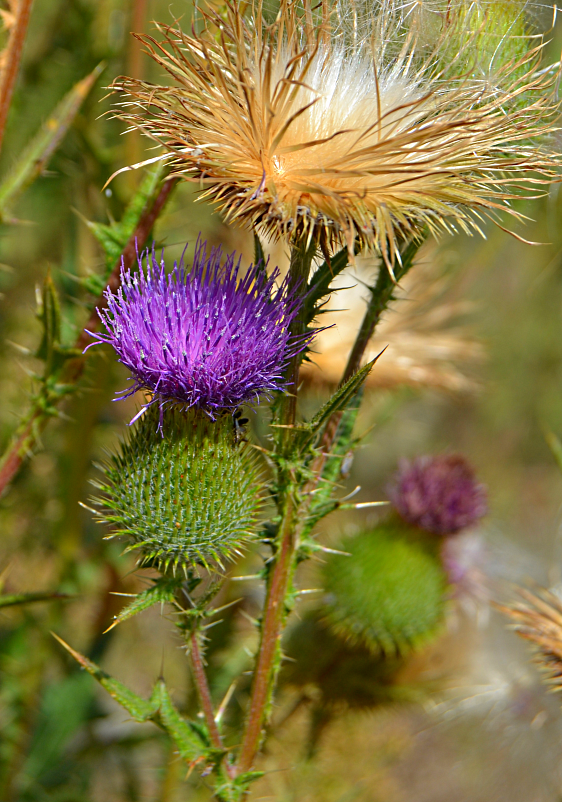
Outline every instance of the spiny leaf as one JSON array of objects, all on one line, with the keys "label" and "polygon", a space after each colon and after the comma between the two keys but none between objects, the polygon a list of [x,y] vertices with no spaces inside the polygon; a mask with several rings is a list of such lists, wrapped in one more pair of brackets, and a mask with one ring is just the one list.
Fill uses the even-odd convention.
[{"label": "spiny leaf", "polygon": [[314,433],[319,432],[333,415],[344,410],[362,386],[368,375],[381,354],[380,354],[372,360],[354,374],[341,386],[336,391],[328,401],[311,420],[309,426]]},{"label": "spiny leaf", "polygon": [[175,707],[164,682],[161,678],[155,686],[150,702],[154,706],[160,726],[168,733],[175,743],[182,758],[190,763],[198,759],[210,749],[210,745],[200,728],[183,718]]},{"label": "spiny leaf", "polygon": [[309,291],[306,297],[304,308],[304,319],[307,325],[314,319],[321,305],[320,301],[330,295],[331,291],[331,284],[334,278],[342,272],[347,267],[349,259],[349,251],[347,246],[341,250],[331,259],[329,265],[326,261],[316,270],[309,283]]},{"label": "spiny leaf", "polygon": [[[81,355],[75,348],[65,346],[60,343],[61,327],[61,319],[60,304],[56,288],[49,269],[44,280],[38,307],[37,316],[41,323],[43,331],[41,342],[35,354],[37,358],[42,360],[45,364],[43,379],[45,383],[54,375],[67,359]],[[63,391],[63,387],[57,384],[55,388],[50,386],[49,390],[54,391],[56,395]]]},{"label": "spiny leaf", "polygon": [[[127,207],[120,222],[113,223],[109,225],[95,222],[87,221],[88,226],[104,250],[106,263],[106,277],[114,267],[135,230],[139,220],[147,206],[160,189],[160,181],[165,171],[165,167],[161,164],[154,169],[149,171]],[[101,284],[103,290],[106,282],[102,279]],[[97,286],[92,288],[97,292]]]},{"label": "spiny leaf", "polygon": [[43,332],[42,339],[35,355],[46,363],[46,376],[51,372],[55,348],[59,344],[60,338],[60,322],[61,318],[60,305],[57,292],[49,269],[44,280],[42,289],[40,306],[37,315],[42,324]]},{"label": "spiny leaf", "polygon": [[262,245],[258,235],[254,231],[254,266],[262,265],[264,277],[266,274],[266,259]]},{"label": "spiny leaf", "polygon": [[0,596],[0,608],[5,607],[22,605],[31,603],[69,598],[68,594],[53,592],[36,592],[34,593],[24,593],[4,595]]},{"label": "spiny leaf", "polygon": [[36,135],[21,153],[14,167],[0,184],[0,220],[5,220],[9,212],[9,206],[21,192],[41,174],[54,152],[61,142],[84,101],[104,67],[101,63],[87,76],[76,84],[61,101]]},{"label": "spiny leaf", "polygon": [[342,476],[342,467],[347,456],[353,453],[353,449],[357,442],[353,437],[353,431],[360,406],[363,389],[363,385],[353,398],[354,403],[345,409],[339,423],[335,439],[325,463],[321,478],[309,508],[307,519],[301,535],[305,546],[304,554],[308,548],[307,538],[319,521],[339,507],[338,500],[332,498],[335,489]]},{"label": "spiny leaf", "polygon": [[107,632],[120,623],[147,609],[156,604],[173,603],[174,599],[174,594],[183,581],[181,579],[171,578],[162,578],[154,582],[152,586],[138,594],[115,618],[114,623],[105,631]]},{"label": "spiny leaf", "polygon": [[182,717],[174,706],[163,679],[158,680],[150,699],[146,700],[136,694],[120,682],[109,675],[86,657],[73,649],[53,632],[55,638],[77,661],[87,672],[91,674],[132,717],[135,721],[142,722],[152,721],[169,734],[176,744],[181,757],[190,763],[204,758],[207,762],[217,760],[214,751],[209,746],[203,730],[196,724],[188,721]]},{"label": "spiny leaf", "polygon": [[54,633],[52,633],[55,638],[76,660],[80,665],[98,681],[119,704],[127,710],[135,721],[144,722],[152,719],[156,711],[152,701],[147,701],[133,692],[122,683],[112,677],[87,658],[70,647],[67,643]]}]

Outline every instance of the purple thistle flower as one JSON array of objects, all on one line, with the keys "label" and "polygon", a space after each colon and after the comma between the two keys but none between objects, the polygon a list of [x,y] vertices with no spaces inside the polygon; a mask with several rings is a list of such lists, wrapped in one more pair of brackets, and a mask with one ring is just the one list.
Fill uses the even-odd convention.
[{"label": "purple thistle flower", "polygon": [[390,500],[398,513],[406,522],[438,535],[447,535],[455,533],[470,526],[486,514],[487,510],[486,492],[484,486],[477,482],[473,471],[463,457],[453,455],[422,456],[411,461],[403,460],[393,483],[389,489]]},{"label": "purple thistle flower", "polygon": [[[300,309],[302,300],[290,292],[286,279],[277,287],[278,268],[267,278],[262,265],[252,266],[243,278],[239,278],[240,262],[233,251],[221,266],[222,250],[214,247],[208,255],[206,242],[198,241],[191,271],[187,271],[182,261],[167,275],[163,258],[159,264],[153,251],[140,254],[138,272],[122,271],[121,286],[117,292],[106,291],[107,309],[97,310],[108,334],[89,333],[98,341],[112,344],[121,362],[133,373],[133,387],[118,394],[124,399],[142,388],[155,396],[149,403],[179,402],[187,407],[201,408],[213,417],[215,412],[233,409],[246,402],[258,401],[259,397],[284,388],[284,370],[289,359],[305,348],[314,335],[312,331],[300,336],[291,335],[288,328]],[[146,258],[146,269],[141,263]]]}]

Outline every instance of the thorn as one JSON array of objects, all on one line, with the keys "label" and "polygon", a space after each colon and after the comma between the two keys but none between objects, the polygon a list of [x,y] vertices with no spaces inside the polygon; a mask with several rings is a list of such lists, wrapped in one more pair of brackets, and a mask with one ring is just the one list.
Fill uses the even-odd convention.
[{"label": "thorn", "polygon": [[361,486],[357,485],[353,491],[346,496],[345,496],[337,501],[341,502],[339,503],[347,501],[352,498],[361,490]]},{"label": "thorn", "polygon": [[231,581],[242,581],[259,579],[263,579],[262,575],[260,574],[255,574],[253,575],[241,576],[231,577]]},{"label": "thorn", "polygon": [[219,707],[215,716],[215,721],[218,726],[222,719],[224,713],[228,705],[234,691],[237,683],[237,678],[231,684],[226,693]]},{"label": "thorn", "polygon": [[322,545],[321,545],[317,547],[319,548],[319,550],[325,553],[341,555],[342,556],[351,556],[351,554],[340,550],[332,549]]},{"label": "thorn", "polygon": [[258,619],[255,618],[250,615],[244,610],[240,610],[241,615],[249,621],[253,626],[258,627],[259,623]]}]

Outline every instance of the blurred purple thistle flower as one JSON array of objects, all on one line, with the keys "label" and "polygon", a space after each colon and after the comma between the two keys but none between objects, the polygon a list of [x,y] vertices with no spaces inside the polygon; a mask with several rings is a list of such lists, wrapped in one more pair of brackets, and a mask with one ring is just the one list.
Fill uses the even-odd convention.
[{"label": "blurred purple thistle flower", "polygon": [[411,461],[404,460],[388,492],[391,502],[399,514],[406,522],[438,535],[447,535],[456,533],[472,525],[487,513],[486,492],[484,486],[477,482],[473,471],[463,457],[453,455],[421,456]]},{"label": "blurred purple thistle flower", "polygon": [[[191,270],[187,271],[182,261],[167,275],[163,258],[159,264],[153,251],[140,254],[138,272],[122,271],[120,288],[116,294],[106,290],[107,309],[97,310],[108,334],[89,333],[98,342],[111,343],[121,361],[133,374],[134,387],[119,394],[123,399],[141,389],[149,391],[162,406],[169,401],[203,409],[213,417],[216,412],[234,409],[243,403],[258,401],[261,394],[266,396],[285,387],[284,370],[289,359],[305,348],[314,335],[312,331],[297,337],[290,334],[289,327],[300,309],[302,300],[288,289],[287,278],[277,287],[278,269],[268,277],[261,265],[251,267],[243,278],[239,278],[240,262],[233,251],[221,266],[222,250],[214,247],[208,255],[206,242],[198,241]],[[146,258],[146,269],[141,263]]]}]

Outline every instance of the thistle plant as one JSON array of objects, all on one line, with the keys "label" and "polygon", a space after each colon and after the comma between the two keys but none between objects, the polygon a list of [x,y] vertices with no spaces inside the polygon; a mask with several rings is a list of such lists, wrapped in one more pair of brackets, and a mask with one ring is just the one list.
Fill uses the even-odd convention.
[{"label": "thistle plant", "polygon": [[[108,537],[123,537],[142,565],[154,569],[151,584],[118,615],[116,624],[156,604],[168,604],[190,654],[203,720],[185,719],[174,706],[162,679],[149,700],[138,696],[68,646],[73,655],[139,721],[151,720],[169,734],[185,762],[208,777],[216,800],[240,801],[259,775],[259,754],[267,733],[283,652],[281,639],[289,616],[299,599],[299,564],[326,552],[318,525],[331,512],[377,505],[383,502],[350,503],[340,489],[345,460],[358,443],[354,427],[366,380],[377,359],[363,364],[367,346],[401,279],[414,266],[419,247],[431,233],[479,230],[484,217],[498,220],[500,211],[519,217],[514,198],[535,193],[555,179],[559,158],[546,141],[558,109],[554,94],[558,68],[540,65],[541,47],[526,24],[520,2],[407,3],[282,0],[271,12],[261,3],[227,3],[219,10],[202,10],[190,34],[175,26],[157,25],[161,39],[140,33],[150,55],[171,76],[166,86],[126,77],[115,80],[116,115],[162,147],[153,161],[165,162],[167,193],[179,178],[204,187],[200,197],[217,205],[227,223],[250,229],[256,246],[253,267],[199,242],[193,261],[167,266],[153,248],[137,261],[131,254],[133,231],[129,231],[125,260],[104,277],[110,284],[78,345],[106,343],[131,373],[131,384],[119,397],[140,393],[139,408],[120,447],[108,459],[98,486],[96,515],[112,525]],[[383,526],[326,561],[325,582],[332,599],[326,618],[335,633],[373,653],[401,655],[431,637],[441,624],[448,582],[439,555],[439,536],[450,536],[479,519],[486,509],[483,492],[462,460],[447,457],[404,467],[390,495],[396,510]],[[205,629],[221,607],[220,591],[231,577],[229,562],[250,547],[264,561],[256,579],[265,590],[249,698],[241,731],[229,732],[221,723],[229,698],[218,709],[205,670]],[[299,410],[300,364],[313,348],[315,326],[335,280],[362,250],[377,254],[380,266],[340,382],[332,396],[306,421]],[[290,254],[285,278],[264,259],[263,238],[282,240]],[[258,405],[269,404],[268,438],[258,443],[242,418]],[[92,330],[100,320],[106,332]]]}]

